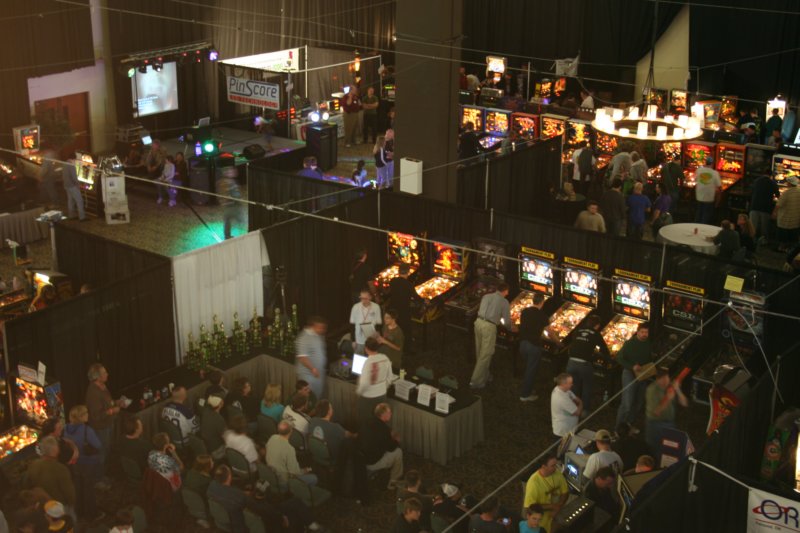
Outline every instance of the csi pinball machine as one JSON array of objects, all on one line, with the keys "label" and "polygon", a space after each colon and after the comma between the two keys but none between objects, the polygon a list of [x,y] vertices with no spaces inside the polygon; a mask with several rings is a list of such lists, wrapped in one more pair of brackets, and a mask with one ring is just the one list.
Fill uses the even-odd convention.
[{"label": "csi pinball machine", "polygon": [[[555,254],[547,251],[539,250],[522,246],[518,255],[519,275],[519,292],[510,303],[510,318],[514,326],[519,326],[521,314],[523,310],[533,305],[533,298],[536,293],[543,294],[547,300],[554,296],[554,276]],[[498,333],[505,339],[511,339],[515,335],[505,328],[499,328]]]},{"label": "csi pinball machine", "polygon": [[499,148],[504,138],[509,135],[510,127],[510,111],[499,109],[485,109],[485,125],[484,129],[485,135],[479,139],[479,143],[483,151],[490,152]]},{"label": "csi pinball machine", "polygon": [[781,194],[788,186],[788,179],[791,177],[800,178],[800,156],[777,153],[773,156],[772,165],[772,171],[773,177]]},{"label": "csi pinball machine", "polygon": [[530,140],[539,139],[539,117],[538,115],[516,112],[511,114],[511,130],[517,139],[529,141]]},{"label": "csi pinball machine", "polygon": [[484,238],[478,238],[474,243],[474,247],[477,251],[472,262],[472,269],[475,277],[445,302],[446,324],[451,327],[464,330],[469,330],[476,316],[482,297],[495,289],[500,282],[506,281],[508,264],[505,258],[508,252],[508,244]]},{"label": "csi pinball machine", "polygon": [[399,275],[399,265],[408,264],[410,271],[409,276],[414,275],[419,269],[424,259],[424,245],[414,235],[390,231],[387,235],[387,257],[389,265],[375,276],[372,281],[375,293],[382,302],[387,297],[390,282]]},{"label": "csi pinball machine", "polygon": [[662,300],[662,325],[664,329],[654,340],[654,350],[658,359],[665,354],[670,354],[662,361],[661,366],[666,366],[674,370],[679,366],[681,371],[686,362],[684,357],[691,343],[687,338],[700,336],[703,332],[704,316],[704,305],[705,289],[685,283],[672,280],[666,280]]},{"label": "csi pinball machine", "polygon": [[[601,335],[605,342],[611,357],[615,358],[624,343],[634,335],[640,324],[647,322],[650,317],[650,289],[652,281],[651,276],[615,268],[612,278],[613,285],[612,298],[612,309],[615,314],[610,321],[601,331]],[[603,363],[598,361],[599,366],[608,367]]]},{"label": "csi pinball machine", "polygon": [[444,302],[458,290],[460,286],[465,280],[469,257],[465,249],[467,243],[448,243],[437,241],[431,244],[431,253],[432,277],[416,285],[415,290],[423,302],[412,309],[412,319],[423,325],[423,345],[427,346],[427,325],[441,317],[444,310]]},{"label": "csi pinball machine", "polygon": [[550,327],[558,336],[557,341],[563,343],[567,338],[590,313],[597,309],[599,301],[598,279],[601,273],[597,263],[569,257],[564,257],[562,264],[562,290],[561,295],[564,302],[550,317]]},{"label": "csi pinball machine", "polygon": [[86,212],[94,215],[100,217],[104,216],[103,209],[101,179],[101,169],[96,165],[92,155],[88,153],[76,152],[74,165],[75,164],[80,191]]}]

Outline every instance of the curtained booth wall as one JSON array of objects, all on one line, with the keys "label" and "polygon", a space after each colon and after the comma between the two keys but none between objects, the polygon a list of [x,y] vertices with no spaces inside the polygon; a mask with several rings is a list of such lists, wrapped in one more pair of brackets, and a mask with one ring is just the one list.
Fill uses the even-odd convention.
[{"label": "curtained booth wall", "polygon": [[458,173],[458,204],[481,209],[491,209],[512,214],[548,216],[554,213],[549,200],[553,189],[557,190],[561,187],[558,178],[561,174],[561,151],[562,137],[557,137],[522,147],[506,155],[489,158],[483,162],[460,167]]},{"label": "curtained booth wall", "polygon": [[[292,202],[289,208],[305,212],[315,212],[365,195],[368,189],[362,189],[349,185],[300,176],[274,168],[270,158],[265,158],[249,165],[247,184],[249,200],[272,205],[282,205]],[[268,210],[264,207],[248,204],[248,222],[250,231],[264,228],[297,216],[280,210]],[[322,198],[305,200],[323,195],[327,195]]]},{"label": "curtained booth wall", "polygon": [[5,323],[9,365],[13,371],[20,362],[35,366],[39,360],[47,364],[47,378],[61,380],[65,406],[83,403],[87,384],[86,371],[93,362],[102,362],[110,373],[110,388],[117,391],[157,373],[173,367],[175,353],[172,286],[170,278],[171,266],[166,262],[146,268],[124,279],[37,312],[24,315]]},{"label": "curtained booth wall", "polygon": [[270,264],[259,232],[252,232],[245,235],[180,255],[172,259],[172,268],[175,286],[175,305],[177,321],[176,335],[177,343],[176,365],[180,365],[187,346],[188,334],[193,334],[195,341],[199,340],[200,326],[204,325],[210,334],[215,316],[226,326],[226,332],[229,336],[233,325],[234,313],[238,313],[239,320],[246,329],[255,309],[259,316],[263,316],[263,267]]}]

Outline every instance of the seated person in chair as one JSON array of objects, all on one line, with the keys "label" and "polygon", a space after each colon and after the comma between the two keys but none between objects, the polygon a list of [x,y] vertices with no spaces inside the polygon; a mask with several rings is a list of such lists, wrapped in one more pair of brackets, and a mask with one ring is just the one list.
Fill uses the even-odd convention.
[{"label": "seated person in chair", "polygon": [[222,435],[225,442],[225,446],[242,454],[249,463],[251,472],[255,472],[257,468],[256,464],[259,458],[260,451],[257,448],[255,443],[247,434],[247,421],[244,415],[236,415],[231,419],[230,428]]},{"label": "seated person in chair", "polygon": [[176,451],[175,445],[171,443],[168,435],[162,432],[154,435],[152,439],[153,449],[148,456],[148,467],[163,477],[169,482],[173,492],[177,492],[181,487],[182,482],[181,476],[184,466]]},{"label": "seated person in chair", "polygon": [[422,478],[419,470],[408,470],[405,475],[405,488],[397,494],[400,500],[407,500],[410,498],[415,498],[422,504],[422,511],[419,519],[421,524],[426,527],[430,525],[430,514],[433,509],[433,496],[422,493]]},{"label": "seated person in chair", "polygon": [[307,436],[309,429],[309,423],[310,419],[306,413],[308,402],[308,397],[300,393],[296,393],[292,399],[292,403],[284,409],[282,420],[288,422],[293,428],[301,433],[304,437]]},{"label": "seated person in chair", "polygon": [[311,518],[312,512],[300,501],[294,498],[287,500],[276,506],[262,500],[258,501],[251,497],[245,492],[232,486],[232,473],[229,467],[225,465],[219,465],[214,472],[214,478],[209,485],[207,493],[208,498],[218,503],[227,511],[230,520],[232,533],[247,533],[248,529],[245,523],[244,511],[247,509],[259,516],[268,532],[288,530],[293,531],[303,531],[303,527],[310,531],[317,531],[321,529],[320,525]]},{"label": "seated person in chair", "polygon": [[123,420],[122,425],[124,434],[118,439],[115,448],[116,453],[120,456],[133,460],[143,471],[147,464],[149,453],[153,447],[142,438],[143,424],[139,418],[132,414],[128,414]]},{"label": "seated person in chair", "polygon": [[290,444],[289,439],[293,430],[290,424],[286,421],[282,421],[277,425],[278,433],[271,436],[267,443],[266,452],[266,463],[275,470],[282,486],[287,486],[289,477],[295,477],[299,478],[309,485],[316,485],[317,481],[317,476],[311,472],[311,468],[301,468],[298,463],[295,448]]},{"label": "seated person in chair", "polygon": [[199,421],[190,406],[186,405],[187,393],[186,389],[183,385],[178,385],[173,388],[170,402],[168,402],[162,411],[161,416],[166,422],[176,425],[179,429],[184,442],[174,444],[184,445],[188,442],[188,435],[195,434],[199,431]]},{"label": "seated person in chair", "polygon": [[389,424],[392,414],[391,407],[386,403],[379,403],[374,410],[374,416],[364,424],[359,432],[358,441],[359,449],[363,453],[366,464],[367,471],[372,472],[384,469],[390,469],[390,477],[387,489],[392,489],[397,486],[403,476],[403,453],[399,445],[399,436],[391,430]]},{"label": "seated person in chair", "polygon": [[225,452],[225,442],[223,436],[226,430],[226,423],[224,418],[221,413],[224,406],[224,401],[220,396],[212,395],[206,400],[200,422],[200,437],[204,442],[209,453],[216,459],[223,459]]},{"label": "seated person in chair", "polygon": [[314,437],[326,441],[331,457],[334,462],[338,460],[342,442],[346,438],[354,438],[356,435],[346,430],[338,423],[332,422],[333,412],[333,408],[328,400],[323,399],[318,402],[315,412],[315,417],[311,419],[309,426],[309,434]]},{"label": "seated person in chair", "polygon": [[420,521],[422,510],[422,504],[417,498],[409,498],[404,503],[404,508],[403,513],[398,515],[392,528],[390,533],[419,533],[423,531]]}]

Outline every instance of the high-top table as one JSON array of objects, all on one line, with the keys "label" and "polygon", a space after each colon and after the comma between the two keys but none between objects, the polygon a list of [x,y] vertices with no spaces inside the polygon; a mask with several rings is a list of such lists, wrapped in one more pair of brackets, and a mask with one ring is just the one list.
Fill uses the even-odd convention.
[{"label": "high-top table", "polygon": [[716,255],[718,251],[717,245],[711,241],[722,229],[718,226],[695,223],[677,223],[667,225],[662,227],[659,232],[659,241],[674,245],[680,245],[689,246],[692,250],[711,255]]}]

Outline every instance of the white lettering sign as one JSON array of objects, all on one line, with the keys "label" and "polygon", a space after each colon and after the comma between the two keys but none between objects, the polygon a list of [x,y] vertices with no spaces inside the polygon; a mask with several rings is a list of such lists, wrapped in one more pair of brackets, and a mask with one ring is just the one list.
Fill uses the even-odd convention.
[{"label": "white lettering sign", "polygon": [[228,101],[236,103],[261,107],[277,110],[280,109],[280,86],[277,84],[242,78],[231,76],[227,76],[227,91]]}]

